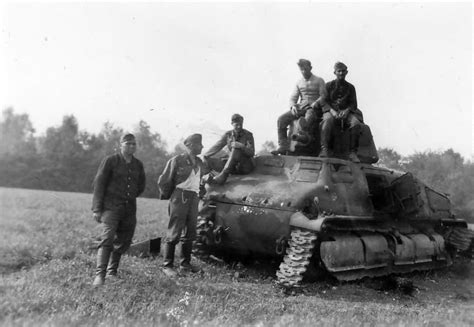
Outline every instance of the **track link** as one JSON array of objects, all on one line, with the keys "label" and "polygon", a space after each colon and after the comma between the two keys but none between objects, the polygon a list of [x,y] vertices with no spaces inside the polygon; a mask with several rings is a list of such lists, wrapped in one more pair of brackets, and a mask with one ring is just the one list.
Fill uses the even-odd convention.
[{"label": "track link", "polygon": [[210,227],[205,216],[198,215],[197,220],[197,233],[193,248],[193,254],[202,260],[208,259],[209,255],[209,243]]},{"label": "track link", "polygon": [[288,288],[293,287],[299,287],[303,279],[303,275],[306,271],[313,253],[317,237],[314,232],[298,228],[294,228],[291,232],[291,237],[289,241],[285,256],[276,274],[278,279],[277,282],[280,285]]}]

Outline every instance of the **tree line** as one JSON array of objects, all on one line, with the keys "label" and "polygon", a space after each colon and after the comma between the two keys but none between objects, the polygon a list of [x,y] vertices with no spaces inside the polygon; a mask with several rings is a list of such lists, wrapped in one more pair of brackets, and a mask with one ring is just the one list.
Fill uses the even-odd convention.
[{"label": "tree line", "polygon": [[[27,114],[16,114],[12,108],[3,109],[0,125],[0,186],[79,192],[91,192],[93,179],[101,160],[106,156],[119,150],[119,139],[125,130],[106,121],[97,135],[79,129],[77,119],[72,115],[64,116],[60,126],[48,128],[43,136],[35,136],[35,130]],[[379,164],[394,169],[411,172],[428,185],[441,192],[449,194],[456,215],[474,222],[474,163],[466,160],[454,150],[417,152],[406,157],[389,148],[379,148]],[[171,151],[167,151],[167,144],[160,134],[151,131],[149,124],[142,120],[135,125],[133,131],[139,144],[136,155],[144,164],[147,178],[147,185],[144,193],[144,197],[156,197],[157,191],[156,182],[169,158],[183,149],[181,145],[175,146]],[[268,153],[275,148],[274,142],[265,141],[258,154]]]}]

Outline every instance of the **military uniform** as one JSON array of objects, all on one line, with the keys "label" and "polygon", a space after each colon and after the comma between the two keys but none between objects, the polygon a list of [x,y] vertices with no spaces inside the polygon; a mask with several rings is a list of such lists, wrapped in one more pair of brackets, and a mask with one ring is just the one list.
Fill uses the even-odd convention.
[{"label": "military uniform", "polygon": [[[228,173],[247,174],[251,172],[254,167],[252,159],[255,154],[254,138],[252,133],[245,129],[243,129],[238,133],[233,130],[227,131],[216,144],[211,147],[204,155],[205,158],[211,157],[217,153],[226,146],[230,152],[229,158],[224,166],[222,170]],[[245,147],[238,149],[233,149],[231,145],[233,141],[242,143]]]},{"label": "military uniform", "polygon": [[97,258],[96,276],[103,278],[106,275],[116,276],[120,259],[122,254],[127,251],[132,241],[136,225],[136,198],[145,190],[145,174],[142,162],[132,156],[131,162],[126,161],[123,155],[120,153],[109,156],[102,161],[94,181],[93,202],[92,207],[93,213],[101,213],[101,219],[103,226],[103,230],[99,246]]},{"label": "military uniform", "polygon": [[198,157],[192,158],[189,153],[183,153],[172,158],[168,161],[164,170],[158,180],[158,186],[160,195],[160,199],[170,199],[168,209],[170,218],[165,240],[164,253],[164,261],[163,266],[166,268],[173,268],[175,248],[177,243],[181,240],[182,250],[182,255],[181,266],[186,267],[190,266],[192,247],[192,243],[196,236],[196,231],[199,197],[199,193],[205,187],[201,183],[201,179],[204,174],[208,173],[208,169]]},{"label": "military uniform", "polygon": [[[360,135],[362,126],[360,120],[357,116],[357,103],[355,87],[345,80],[336,80],[338,79],[326,83],[327,95],[327,99],[326,101],[329,107],[323,107],[323,118],[321,122],[321,150],[324,155],[327,155],[329,149],[329,145],[333,134],[334,128],[337,124],[345,126],[349,129],[350,137],[350,152],[356,155],[358,148]],[[342,121],[333,116],[330,112],[331,108],[338,112],[347,109],[350,111],[346,117]]]},{"label": "military uniform", "polygon": [[[305,122],[306,128],[310,128],[315,122],[318,116],[318,110],[320,112],[325,105],[326,89],[324,80],[320,77],[311,74],[311,75],[308,79],[302,78],[298,81],[290,97],[290,108],[299,104],[306,107],[303,115],[305,118]],[[290,110],[280,116],[277,121],[278,135],[278,142],[281,149],[284,149],[288,147],[288,143],[287,128],[296,117]]]}]

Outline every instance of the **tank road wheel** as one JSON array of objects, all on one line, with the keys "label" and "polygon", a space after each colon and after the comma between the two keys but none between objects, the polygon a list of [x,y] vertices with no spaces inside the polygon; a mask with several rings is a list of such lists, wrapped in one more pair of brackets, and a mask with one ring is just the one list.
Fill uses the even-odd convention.
[{"label": "tank road wheel", "polygon": [[212,235],[212,228],[210,225],[206,216],[199,215],[197,218],[197,233],[193,248],[193,254],[200,259],[204,260],[208,259],[210,254],[209,251],[210,238]]},{"label": "tank road wheel", "polygon": [[297,228],[291,230],[291,237],[288,243],[286,254],[276,274],[278,284],[287,288],[300,286],[303,276],[307,269],[311,259],[317,237],[315,233],[311,231]]}]

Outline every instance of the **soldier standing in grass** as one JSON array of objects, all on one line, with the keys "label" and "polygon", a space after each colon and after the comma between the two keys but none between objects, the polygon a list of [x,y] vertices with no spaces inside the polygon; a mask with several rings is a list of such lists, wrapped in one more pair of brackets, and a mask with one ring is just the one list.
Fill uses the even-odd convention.
[{"label": "soldier standing in grass", "polygon": [[190,264],[192,248],[192,244],[196,236],[196,230],[199,198],[200,192],[204,190],[204,186],[201,179],[203,175],[208,173],[208,169],[197,155],[201,153],[203,147],[201,134],[192,134],[183,141],[187,151],[170,159],[158,180],[159,196],[160,199],[170,199],[168,210],[170,217],[164,247],[164,254],[163,271],[167,276],[174,277],[177,273],[174,268],[174,257],[176,244],[181,240],[181,253],[182,259],[180,265],[182,271],[196,272],[200,269]]},{"label": "soldier standing in grass", "polygon": [[96,277],[93,282],[93,286],[99,286],[104,284],[106,276],[112,278],[116,277],[121,255],[130,247],[136,226],[136,199],[145,189],[145,174],[142,162],[133,156],[136,150],[136,141],[133,134],[124,134],[120,140],[121,146],[121,152],[107,157],[101,163],[94,181],[93,203],[92,207],[94,220],[103,224],[103,231],[97,255]]}]

